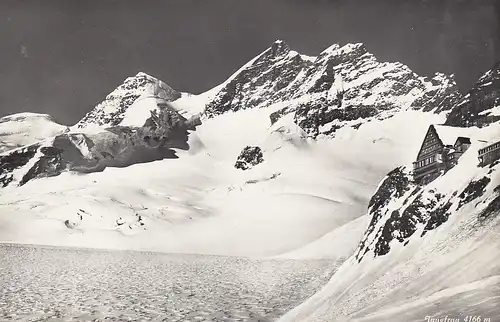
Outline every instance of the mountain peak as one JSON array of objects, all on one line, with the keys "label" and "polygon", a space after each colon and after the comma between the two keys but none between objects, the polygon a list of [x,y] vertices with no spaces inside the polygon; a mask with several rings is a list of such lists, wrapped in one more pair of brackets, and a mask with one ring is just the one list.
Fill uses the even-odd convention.
[{"label": "mountain peak", "polygon": [[276,40],[272,45],[270,48],[270,52],[273,57],[286,53],[290,52],[290,48],[287,43],[286,43],[282,40]]},{"label": "mountain peak", "polygon": [[321,109],[325,114],[315,132],[323,128],[323,134],[331,134],[344,125],[362,123],[361,119],[380,114],[379,118],[388,117],[397,111],[413,109],[421,109],[425,111],[438,111],[450,109],[459,98],[454,80],[441,73],[431,81],[417,75],[405,65],[397,62],[391,63],[378,61],[375,56],[369,53],[363,43],[334,44],[326,49],[316,58],[304,56],[290,49],[284,41],[278,40],[269,48],[247,64],[229,79],[214,97],[206,106],[206,115],[210,117],[230,111],[258,107],[264,107],[283,102],[288,112],[297,111],[297,122],[307,131],[311,130],[316,118],[315,113],[309,113],[310,109],[314,110]]},{"label": "mountain peak", "polygon": [[138,77],[138,78],[142,77],[147,78],[153,80],[159,80],[159,79],[153,76],[142,71],[140,71],[133,77]]},{"label": "mountain peak", "polygon": [[[99,104],[91,111],[84,116],[76,125],[79,129],[90,125],[96,125],[102,127],[108,127],[120,125],[127,115],[127,110],[137,102],[143,101],[149,104],[141,104],[141,109],[149,109],[146,111],[139,111],[142,116],[149,115],[149,110],[157,108],[157,100],[166,101],[173,101],[181,97],[180,93],[172,88],[162,81],[144,72],[139,72],[134,76],[126,78],[124,82],[106,96],[105,100]],[[142,126],[143,117],[134,120],[138,126]]]}]

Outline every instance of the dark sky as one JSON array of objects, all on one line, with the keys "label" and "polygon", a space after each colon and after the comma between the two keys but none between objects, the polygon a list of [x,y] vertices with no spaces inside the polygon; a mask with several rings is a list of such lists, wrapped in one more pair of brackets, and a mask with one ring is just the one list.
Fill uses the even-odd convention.
[{"label": "dark sky", "polygon": [[52,114],[60,123],[73,124],[128,76],[144,71],[163,80],[178,90],[199,93],[211,88],[222,82],[243,64],[267,48],[275,39],[284,39],[294,50],[314,56],[333,43],[362,42],[382,61],[402,61],[420,75],[431,75],[437,71],[455,74],[462,90],[466,91],[478,77],[500,59],[500,0],[336,0],[116,0],[1,0],[0,8],[0,116],[27,111]]}]

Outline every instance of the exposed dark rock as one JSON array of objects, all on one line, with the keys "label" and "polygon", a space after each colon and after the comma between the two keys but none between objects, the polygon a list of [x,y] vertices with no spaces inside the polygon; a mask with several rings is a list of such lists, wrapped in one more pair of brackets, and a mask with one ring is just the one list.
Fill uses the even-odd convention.
[{"label": "exposed dark rock", "polygon": [[496,192],[497,194],[495,198],[491,201],[489,202],[487,206],[479,215],[479,220],[485,220],[491,218],[495,215],[499,216],[500,212],[500,192]]},{"label": "exposed dark rock", "polygon": [[[196,123],[192,120],[188,121],[171,107],[164,107],[157,112],[153,112],[142,127],[115,126],[111,127],[100,133],[91,135],[68,133],[56,136],[51,146],[43,146],[35,145],[20,149],[4,156],[0,156],[0,182],[4,188],[13,181],[12,171],[20,167],[26,166],[31,159],[35,158],[33,165],[28,168],[19,182],[22,185],[33,179],[58,175],[65,170],[86,173],[102,171],[107,167],[124,167],[136,164],[177,157],[173,148],[182,149],[188,149],[188,129],[193,129]],[[85,155],[81,152],[85,150],[89,151]]]},{"label": "exposed dark rock", "polygon": [[398,210],[394,210],[382,229],[381,234],[375,245],[374,255],[379,256],[387,254],[390,250],[390,243],[393,239],[397,239],[401,243],[405,242],[410,237],[413,235],[417,228],[417,223],[424,223],[425,212],[427,207],[423,205],[423,204],[419,196],[401,213]]},{"label": "exposed dark rock", "polygon": [[386,177],[376,192],[372,197],[369,202],[369,210],[373,215],[372,219],[372,223],[376,223],[380,216],[380,210],[384,207],[390,202],[391,198],[398,198],[402,197],[405,193],[411,189],[410,180],[409,175],[405,172],[403,167],[398,167],[390,172]]},{"label": "exposed dark rock", "polygon": [[315,81],[314,86],[309,89],[307,93],[319,93],[327,91],[332,87],[335,81],[335,73],[333,69],[334,65],[334,61],[329,61],[325,69],[325,70],[319,78]]},{"label": "exposed dark rock", "polygon": [[256,146],[246,146],[242,151],[238,157],[235,164],[235,168],[243,170],[249,169],[263,162],[263,154],[261,148]]},{"label": "exposed dark rock", "polygon": [[461,199],[458,206],[457,210],[461,208],[462,206],[483,195],[485,191],[486,186],[488,185],[491,180],[489,177],[484,177],[479,180],[475,181],[471,181],[467,187],[460,193],[459,198]]},{"label": "exposed dark rock", "polygon": [[428,221],[421,235],[422,236],[424,236],[428,231],[433,230],[440,226],[445,222],[446,222],[451,214],[450,211],[452,204],[451,202],[447,202],[436,209],[430,212]]},{"label": "exposed dark rock", "polygon": [[[375,257],[388,254],[391,249],[391,242],[396,240],[406,246],[410,239],[419,228],[423,226],[423,230],[419,237],[425,236],[428,232],[437,228],[447,221],[451,215],[465,205],[470,203],[484,195],[491,179],[485,176],[478,180],[474,180],[460,193],[456,192],[448,194],[441,193],[436,189],[426,190],[420,186],[415,186],[401,168],[397,168],[388,175],[372,198],[369,203],[369,213],[373,217],[356,252],[356,258],[359,263],[367,252],[372,251]],[[496,195],[481,212],[478,217],[481,222],[500,212],[500,185],[492,189]],[[393,207],[389,206],[392,201],[400,205]],[[456,209],[452,208],[458,198]],[[413,188],[411,194],[406,192]],[[379,227],[375,233],[375,227]],[[397,201],[401,198],[406,199]]]},{"label": "exposed dark rock", "polygon": [[[272,125],[285,114],[294,113],[294,122],[311,136],[316,137],[319,133],[319,128],[325,125],[321,134],[331,135],[344,126],[352,126],[349,122],[357,119],[366,120],[376,117],[387,118],[401,109],[401,96],[407,97],[411,91],[417,90],[415,101],[404,108],[441,111],[451,108],[460,96],[454,78],[439,73],[429,81],[417,76],[403,64],[391,63],[388,71],[387,64],[378,62],[362,44],[349,44],[342,47],[335,45],[322,52],[316,59],[311,59],[294,52],[284,43],[279,41],[246,66],[224,85],[207,106],[205,112],[208,118],[231,111],[263,107],[282,102],[290,102],[287,107],[271,114],[270,118]],[[380,74],[373,71],[378,69],[385,69],[380,77],[372,76]],[[344,82],[352,84],[345,91],[343,86]],[[338,76],[339,84],[335,83]]]},{"label": "exposed dark rock", "polygon": [[287,44],[281,41],[277,41],[249,66],[244,69],[224,86],[214,99],[205,107],[205,114],[209,117],[213,117],[224,113],[228,111],[237,111],[243,109],[252,108],[264,102],[271,103],[291,98],[291,92],[281,93],[281,90],[291,84],[296,78],[301,71],[312,63],[304,59],[299,55],[289,55],[291,51]]},{"label": "exposed dark rock", "polygon": [[269,117],[270,117],[271,125],[275,124],[278,120],[289,112],[289,108],[283,108],[285,109],[281,109],[272,113],[271,113]]},{"label": "exposed dark rock", "polygon": [[[335,121],[339,124],[343,122],[367,119],[375,116],[380,113],[377,108],[370,106],[359,106],[355,107],[347,106],[344,108],[334,108],[340,103],[339,98],[335,98],[332,102],[325,99],[321,99],[315,102],[302,104],[297,107],[295,112],[294,119],[295,123],[301,127],[308,135],[316,136],[320,133],[319,128],[322,126]],[[330,134],[336,131],[335,125],[331,125],[332,130],[326,134]],[[272,118],[277,118],[274,114]],[[340,124],[337,128],[341,128]],[[358,124],[359,127],[362,124]]]},{"label": "exposed dark rock", "polygon": [[453,126],[466,127],[475,125],[480,126],[490,123],[500,121],[500,116],[490,115],[489,110],[496,106],[500,106],[500,61],[494,65],[492,69],[482,76],[476,84],[458,104],[453,108],[448,116],[445,124]]},{"label": "exposed dark rock", "polygon": [[64,170],[65,164],[61,159],[62,155],[62,150],[54,147],[41,147],[40,151],[42,154],[34,166],[29,169],[29,170],[23,177],[19,184],[19,185],[23,185],[30,180],[34,178],[46,177],[55,176],[59,174]]},{"label": "exposed dark rock", "polygon": [[65,220],[64,223],[67,228],[73,229],[77,227],[77,223],[73,222],[69,220]]},{"label": "exposed dark rock", "polygon": [[13,175],[13,171],[26,165],[33,158],[40,147],[40,144],[35,144],[22,148],[17,149],[9,153],[4,155],[0,155],[0,183],[4,188],[11,183],[14,179]]},{"label": "exposed dark rock", "polygon": [[181,97],[181,94],[173,89],[163,82],[151,76],[144,73],[138,73],[137,75],[126,79],[123,84],[118,87],[111,93],[107,96],[105,100],[98,105],[91,111],[84,116],[80,122],[78,122],[78,127],[81,128],[88,124],[94,124],[102,126],[107,126],[111,127],[120,125],[124,118],[126,110],[142,95],[147,91],[152,92],[149,94],[158,96],[167,101],[173,101]]},{"label": "exposed dark rock", "polygon": [[[387,214],[387,206],[392,199],[400,198],[412,188],[418,191],[419,187],[414,187],[411,182],[409,173],[405,171],[404,167],[398,167],[390,172],[382,182],[375,194],[372,197],[369,202],[369,214],[371,214],[372,218],[362,241],[361,242],[356,255],[356,260],[361,261],[364,255],[369,249],[369,245],[366,245],[368,239],[373,232],[377,224],[383,215]],[[388,244],[393,238],[391,228],[400,225],[403,227],[405,223],[404,222],[398,223],[398,218],[401,217],[398,212],[391,214],[392,221],[390,218],[387,223],[378,233],[381,237],[381,241],[376,244],[375,252],[378,254],[388,252],[389,251]]]},{"label": "exposed dark rock", "polygon": [[[462,96],[454,85],[448,87],[444,86],[439,90],[430,91],[426,92],[423,96],[417,99],[412,103],[412,107],[418,108],[419,106],[423,106],[423,111],[428,112],[433,110],[437,113],[450,110],[457,104],[459,103],[462,98]],[[439,85],[439,82],[435,78],[430,81],[435,85]],[[439,74],[441,78],[445,78],[446,76]],[[453,75],[450,80],[454,82]]]}]

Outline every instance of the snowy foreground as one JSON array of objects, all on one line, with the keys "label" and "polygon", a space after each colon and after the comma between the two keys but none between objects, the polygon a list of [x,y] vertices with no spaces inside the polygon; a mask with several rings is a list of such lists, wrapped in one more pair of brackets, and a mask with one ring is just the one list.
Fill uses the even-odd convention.
[{"label": "snowy foreground", "polygon": [[164,255],[155,253],[54,248],[0,245],[0,321],[7,321],[222,321],[273,321],[314,293],[332,274],[334,267],[329,260],[253,260],[230,257],[187,255]]},{"label": "snowy foreground", "polygon": [[[357,128],[345,127],[337,131],[334,138],[319,137],[312,141],[287,115],[271,126],[269,115],[284,106],[277,104],[265,108],[226,113],[203,121],[189,136],[189,149],[176,151],[179,158],[134,165],[124,168],[106,168],[103,172],[87,174],[65,172],[58,176],[33,180],[20,187],[10,186],[2,189],[0,196],[0,243],[129,250],[116,252],[6,246],[0,247],[0,319],[25,321],[74,319],[80,321],[111,317],[117,321],[155,318],[160,321],[271,321],[322,322],[345,321],[426,321],[427,316],[435,318],[481,316],[480,322],[497,321],[500,316],[500,216],[478,223],[473,202],[423,239],[414,238],[406,247],[396,242],[388,255],[357,262],[353,256],[371,220],[367,212],[368,201],[387,172],[402,165],[411,165],[429,125],[444,123],[445,115],[406,110],[384,120],[372,120]],[[477,170],[475,145],[464,157],[464,162],[428,187],[450,193],[487,169]],[[258,146],[263,150],[264,162],[247,171],[233,168],[236,158],[246,145]],[[193,102],[197,97],[175,101],[174,106],[188,115],[196,113]],[[180,254],[170,255],[129,252],[133,250]],[[494,184],[500,183],[495,171],[491,176]]]},{"label": "snowy foreground", "polygon": [[[170,159],[120,168],[107,168],[102,172],[83,175],[67,172],[56,177],[34,180],[23,186],[3,189],[0,198],[0,242],[142,250],[219,255],[302,258],[307,257],[345,259],[353,253],[367,226],[366,206],[380,181],[394,167],[411,162],[423,134],[430,123],[442,121],[442,116],[428,113],[404,112],[384,121],[368,123],[358,130],[350,128],[339,131],[336,138],[314,141],[303,137],[298,127],[285,118],[271,127],[269,116],[273,108],[230,113],[206,120],[189,137],[190,150],[178,151],[179,159]],[[263,148],[265,162],[248,171],[235,170],[234,161],[245,145],[257,145]],[[65,220],[71,224],[71,230],[65,224]]]},{"label": "snowy foreground", "polygon": [[[383,177],[396,166],[411,164],[429,124],[443,123],[445,116],[414,111],[402,112],[386,120],[366,123],[358,129],[346,128],[338,131],[334,139],[309,140],[287,117],[272,126],[268,119],[273,107],[225,114],[205,121],[189,137],[190,150],[178,152],[179,158],[121,168],[108,168],[103,172],[84,175],[64,173],[57,177],[34,180],[21,187],[5,188],[0,196],[0,240],[7,243],[141,250],[218,256],[159,255],[130,253],[2,247],[2,308],[3,319],[17,320],[21,317],[52,317],[57,322],[67,315],[80,320],[111,316],[117,321],[169,315],[165,321],[195,321],[203,316],[220,321],[272,321],[287,312],[280,321],[395,321],[425,321],[425,317],[461,317],[476,315],[498,321],[500,302],[499,218],[479,227],[470,213],[457,216],[419,241],[392,251],[390,255],[357,263],[352,256],[368,225],[367,204]],[[263,148],[265,161],[247,172],[233,168],[236,157],[245,145],[257,145]],[[223,255],[262,258],[254,261],[223,257]],[[41,300],[48,294],[54,295],[48,303]],[[326,286],[307,300],[322,284]],[[179,285],[178,294],[173,291],[172,285]]]}]

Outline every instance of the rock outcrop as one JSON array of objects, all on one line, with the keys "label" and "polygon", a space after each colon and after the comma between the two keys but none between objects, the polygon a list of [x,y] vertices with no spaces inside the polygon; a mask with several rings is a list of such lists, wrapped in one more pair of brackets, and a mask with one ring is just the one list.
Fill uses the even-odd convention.
[{"label": "rock outcrop", "polygon": [[262,151],[260,147],[254,146],[246,146],[242,151],[238,157],[235,164],[235,168],[243,170],[248,170],[264,161]]},{"label": "rock outcrop", "polygon": [[500,61],[493,66],[493,68],[484,74],[475,85],[453,108],[447,118],[446,125],[463,127],[476,126],[483,126],[490,123],[496,122],[500,120]]}]

